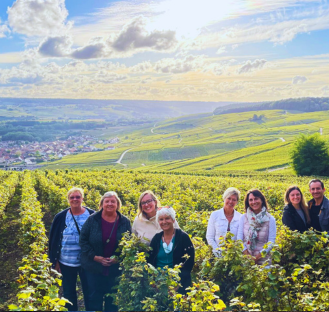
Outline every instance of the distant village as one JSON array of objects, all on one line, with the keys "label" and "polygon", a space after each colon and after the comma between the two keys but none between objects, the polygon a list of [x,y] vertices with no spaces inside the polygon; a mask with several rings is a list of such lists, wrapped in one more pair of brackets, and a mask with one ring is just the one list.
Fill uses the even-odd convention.
[{"label": "distant village", "polygon": [[[21,144],[15,141],[0,141],[0,167],[8,170],[33,169],[39,167],[39,163],[58,160],[68,155],[81,153],[116,149],[113,145],[119,142],[119,138],[116,137],[108,140],[99,140],[98,138],[86,135],[80,136],[71,136],[64,140],[58,140],[50,142],[36,142]],[[101,144],[102,148],[94,147]]]}]

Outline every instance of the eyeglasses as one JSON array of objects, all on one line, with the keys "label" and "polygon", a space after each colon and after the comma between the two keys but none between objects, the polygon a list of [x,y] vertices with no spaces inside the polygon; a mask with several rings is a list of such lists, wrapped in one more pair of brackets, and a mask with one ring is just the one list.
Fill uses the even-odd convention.
[{"label": "eyeglasses", "polygon": [[148,204],[152,202],[153,201],[155,201],[153,199],[149,199],[149,200],[141,202],[140,201],[141,206],[147,205]]},{"label": "eyeglasses", "polygon": [[79,199],[82,197],[80,196],[70,196],[69,198],[70,200]]}]

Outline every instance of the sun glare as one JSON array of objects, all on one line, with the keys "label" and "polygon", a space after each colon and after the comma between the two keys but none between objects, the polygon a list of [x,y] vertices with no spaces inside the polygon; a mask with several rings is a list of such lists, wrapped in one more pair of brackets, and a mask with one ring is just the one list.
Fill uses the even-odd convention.
[{"label": "sun glare", "polygon": [[222,1],[224,0],[205,0],[201,1],[179,0],[166,0],[159,3],[158,12],[162,12],[158,16],[154,18],[150,26],[154,29],[170,29],[175,30],[178,37],[193,38],[197,36],[203,28],[220,21],[229,18],[237,13],[238,9],[238,3],[234,0]]}]

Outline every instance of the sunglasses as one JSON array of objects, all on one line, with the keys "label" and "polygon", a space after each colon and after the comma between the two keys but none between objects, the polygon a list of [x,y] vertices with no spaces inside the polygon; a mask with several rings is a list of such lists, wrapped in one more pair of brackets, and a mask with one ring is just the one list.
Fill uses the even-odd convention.
[{"label": "sunglasses", "polygon": [[69,198],[70,200],[79,199],[82,197],[80,196],[70,196]]}]

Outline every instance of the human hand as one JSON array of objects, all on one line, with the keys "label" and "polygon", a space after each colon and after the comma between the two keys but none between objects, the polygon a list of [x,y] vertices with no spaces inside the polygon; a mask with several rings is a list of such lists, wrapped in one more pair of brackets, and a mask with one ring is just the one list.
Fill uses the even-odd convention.
[{"label": "human hand", "polygon": [[261,253],[260,253],[254,257],[255,264],[257,264],[257,263],[262,257]]},{"label": "human hand", "polygon": [[55,269],[58,273],[62,273],[61,272],[59,261],[57,261],[55,265]]},{"label": "human hand", "polygon": [[250,255],[249,251],[247,249],[243,251],[243,255]]},{"label": "human hand", "polygon": [[112,259],[103,257],[101,256],[95,256],[94,259],[94,261],[98,262],[104,266],[110,266],[114,263],[112,263]]}]

